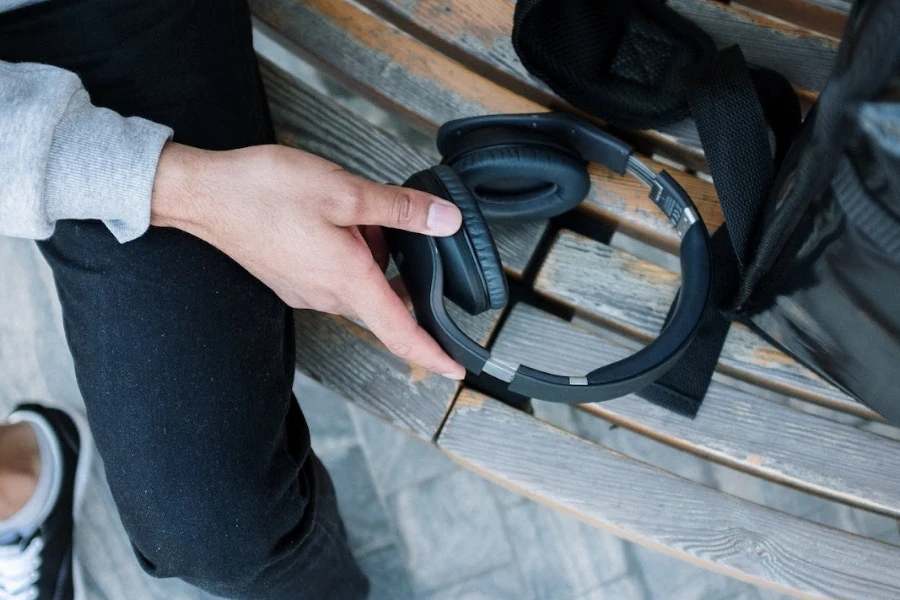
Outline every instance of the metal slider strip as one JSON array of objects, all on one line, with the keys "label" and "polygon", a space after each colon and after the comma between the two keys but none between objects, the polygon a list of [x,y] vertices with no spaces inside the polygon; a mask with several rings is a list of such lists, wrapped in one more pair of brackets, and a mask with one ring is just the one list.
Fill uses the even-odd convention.
[{"label": "metal slider strip", "polygon": [[491,358],[483,365],[482,370],[483,372],[507,383],[511,382],[515,376],[519,366],[518,364],[514,364],[508,363],[500,359]]},{"label": "metal slider strip", "polygon": [[[656,173],[649,167],[632,155],[627,158],[626,171],[649,188],[649,198],[666,213],[672,221],[679,237],[683,237],[687,231],[700,218],[691,207],[685,207],[679,212],[668,210],[664,204],[665,199],[663,186],[658,182]],[[673,211],[675,214],[668,214]]]}]

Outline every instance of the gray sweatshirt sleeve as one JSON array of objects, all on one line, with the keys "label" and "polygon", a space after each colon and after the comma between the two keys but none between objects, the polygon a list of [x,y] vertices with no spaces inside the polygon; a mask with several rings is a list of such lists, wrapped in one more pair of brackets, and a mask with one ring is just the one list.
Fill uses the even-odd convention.
[{"label": "gray sweatshirt sleeve", "polygon": [[136,117],[126,118],[113,111],[93,105],[76,74],[48,65],[0,62],[0,235],[44,239],[52,235],[57,219],[101,219],[120,242],[129,241],[143,234],[149,226],[152,187],[161,149],[173,133],[170,128]]}]

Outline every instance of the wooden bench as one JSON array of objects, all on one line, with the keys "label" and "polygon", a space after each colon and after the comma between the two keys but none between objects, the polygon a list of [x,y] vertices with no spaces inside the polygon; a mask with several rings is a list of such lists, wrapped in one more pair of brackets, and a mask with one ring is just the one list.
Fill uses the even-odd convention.
[{"label": "wooden bench", "polygon": [[[900,546],[852,534],[705,486],[682,467],[696,457],[830,501],[894,519],[900,516],[900,430],[740,326],[732,327],[705,403],[695,421],[679,417],[634,397],[580,407],[581,415],[672,447],[671,460],[655,465],[580,430],[582,438],[565,431],[553,408],[536,402],[536,418],[392,357],[367,330],[338,317],[299,311],[297,315],[298,367],[350,400],[420,438],[433,443],[457,461],[504,486],[624,538],[755,584],[801,598],[900,598]],[[466,331],[512,361],[573,374],[619,358],[656,335],[680,281],[670,253],[678,246],[675,234],[636,181],[593,166],[593,190],[575,218],[495,227],[494,233],[518,302],[508,309],[473,318],[455,310],[454,317]],[[299,55],[341,84],[389,111],[429,137],[447,120],[471,115],[567,108],[520,66],[509,41],[514,3],[502,0],[250,0],[258,30],[281,44],[288,61]],[[746,0],[729,4],[713,0],[669,0],[670,5],[709,31],[720,45],[739,42],[750,60],[785,73],[809,103],[827,78],[849,2],[845,0]],[[281,142],[315,152],[373,180],[398,182],[439,160],[436,150],[406,142],[263,59],[263,75]],[[629,140],[659,169],[667,167],[694,199],[711,231],[722,225],[722,215],[690,122],[666,130],[634,133]]]}]

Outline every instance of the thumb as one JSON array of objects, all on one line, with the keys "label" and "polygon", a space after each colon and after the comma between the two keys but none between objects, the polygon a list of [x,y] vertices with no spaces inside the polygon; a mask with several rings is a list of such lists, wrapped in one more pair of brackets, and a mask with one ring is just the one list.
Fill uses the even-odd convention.
[{"label": "thumb", "polygon": [[462,221],[461,213],[453,203],[422,191],[396,186],[376,183],[347,174],[354,179],[349,187],[349,198],[345,201],[337,202],[331,220],[334,224],[342,226],[361,225],[376,225],[436,236],[449,236],[458,231]]}]

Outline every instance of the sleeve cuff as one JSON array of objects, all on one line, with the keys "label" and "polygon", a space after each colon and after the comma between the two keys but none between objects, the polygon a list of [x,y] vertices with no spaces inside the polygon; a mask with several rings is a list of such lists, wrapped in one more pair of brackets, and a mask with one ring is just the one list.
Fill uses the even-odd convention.
[{"label": "sleeve cuff", "polygon": [[85,90],[79,90],[73,96],[55,130],[49,151],[44,192],[44,203],[47,220],[51,223],[61,219],[101,219],[120,243],[128,242],[142,235],[149,227],[152,191],[157,166],[163,145],[172,138],[172,129],[138,117],[124,117],[111,110],[93,106]]}]

